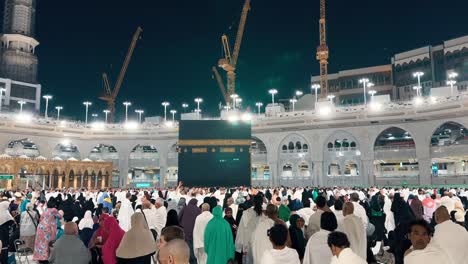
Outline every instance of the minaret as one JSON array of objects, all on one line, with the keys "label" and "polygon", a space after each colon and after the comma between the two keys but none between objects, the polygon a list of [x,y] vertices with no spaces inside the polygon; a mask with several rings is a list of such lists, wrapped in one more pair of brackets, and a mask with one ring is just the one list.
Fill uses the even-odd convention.
[{"label": "minaret", "polygon": [[[35,54],[35,48],[40,44],[34,37],[35,32],[36,0],[5,0],[5,5],[3,21],[3,31],[0,37],[1,44],[0,61],[0,84],[4,82],[4,87],[6,91],[3,98],[6,106],[10,105],[10,101],[16,101],[21,100],[26,101],[27,105],[34,104],[34,109],[39,110],[40,98],[40,86],[37,79],[38,65],[38,60]],[[12,102],[13,108],[16,108],[16,102]]]}]

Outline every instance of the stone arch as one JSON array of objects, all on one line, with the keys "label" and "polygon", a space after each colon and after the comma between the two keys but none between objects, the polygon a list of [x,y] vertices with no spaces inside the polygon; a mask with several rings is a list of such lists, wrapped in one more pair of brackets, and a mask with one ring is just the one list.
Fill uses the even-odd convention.
[{"label": "stone arch", "polygon": [[262,141],[264,140],[259,139],[258,137],[252,136],[251,147],[252,153],[267,153],[267,151],[266,144]]},{"label": "stone arch", "polygon": [[347,160],[345,163],[345,168],[344,166],[343,172],[344,176],[359,176],[360,174],[359,167],[357,163],[353,160]]},{"label": "stone arch", "polygon": [[381,148],[415,148],[415,142],[413,138],[410,133],[406,130],[399,127],[390,127],[385,129],[379,133],[374,142],[374,150]]},{"label": "stone arch", "polygon": [[431,139],[430,143],[431,149],[431,175],[434,177],[433,180],[438,183],[446,181],[451,178],[453,179],[464,178],[468,175],[468,167],[466,163],[468,152],[465,145],[468,145],[468,130],[463,124],[452,121],[448,121],[441,124],[435,129],[431,135]]},{"label": "stone arch", "polygon": [[281,178],[293,178],[293,164],[289,162],[286,162],[286,163],[282,165],[281,176]]},{"label": "stone arch", "polygon": [[353,144],[355,149],[357,146],[357,141],[356,137],[352,134],[346,131],[342,130],[336,130],[338,131],[333,131],[324,142],[324,148],[326,148],[330,149],[335,148],[335,143],[338,143],[335,141],[339,141],[340,147],[346,147],[342,145],[348,145],[348,147],[354,147],[352,146]]},{"label": "stone arch", "polygon": [[[309,146],[311,146],[306,137],[298,133],[292,133],[283,137],[278,147],[282,148],[285,144],[287,147],[287,151],[280,151],[278,158],[278,184],[282,185],[283,184],[289,186],[311,184],[310,182],[305,182],[304,179],[312,179],[313,173],[312,169],[314,165],[311,160],[311,150]],[[306,164],[308,165],[300,168],[300,164]],[[305,168],[308,167],[308,173]]]},{"label": "stone arch", "polygon": [[89,154],[89,159],[96,161],[98,160],[111,161],[116,165],[118,166],[119,155],[119,151],[117,149],[114,145],[100,143],[98,144],[92,148]]},{"label": "stone arch", "polygon": [[436,128],[431,135],[431,146],[444,146],[456,144],[468,144],[468,129],[463,125],[457,122],[449,121],[443,123]]},{"label": "stone arch", "polygon": [[394,127],[387,127],[378,134],[374,142],[374,175],[376,184],[381,184],[389,179],[395,179],[413,182],[419,175],[419,162],[417,158],[415,140],[409,131],[402,128],[393,126]]},{"label": "stone arch", "polygon": [[[297,133],[292,133],[288,135],[287,135],[282,139],[280,144],[279,145],[281,149],[285,144],[288,148],[288,151],[297,152],[301,152],[303,151],[297,151],[296,144],[299,142],[301,145],[302,146],[303,144],[307,144],[307,146],[310,146],[310,144],[304,136]],[[307,147],[307,151],[310,151],[309,147],[308,149]],[[301,150],[303,150],[303,148],[301,147]]]},{"label": "stone arch", "polygon": [[333,161],[328,164],[327,176],[332,177],[341,176],[342,174],[341,168],[339,162],[337,161]]},{"label": "stone arch", "polygon": [[154,181],[158,181],[160,179],[161,171],[159,151],[155,145],[138,144],[131,150],[129,158],[129,165],[130,183],[133,187],[137,183],[147,183],[154,184]]},{"label": "stone arch", "polygon": [[77,146],[78,145],[73,144],[69,142],[63,142],[58,144],[54,147],[54,148],[52,152],[52,157],[50,158],[57,157],[58,157],[64,160],[68,160],[70,158],[74,158],[80,160],[81,158],[80,152]]},{"label": "stone arch", "polygon": [[178,175],[178,158],[179,148],[178,141],[174,141],[169,144],[167,159],[167,168],[166,168],[164,180],[171,185],[177,185]]},{"label": "stone arch", "polygon": [[303,178],[307,178],[311,177],[311,169],[312,169],[309,163],[305,161],[301,161],[298,165],[298,173],[299,177]]}]

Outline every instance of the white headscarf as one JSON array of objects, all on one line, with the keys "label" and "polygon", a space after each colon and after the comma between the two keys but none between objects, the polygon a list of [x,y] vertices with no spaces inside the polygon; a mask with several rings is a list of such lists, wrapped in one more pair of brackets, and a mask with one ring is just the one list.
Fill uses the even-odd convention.
[{"label": "white headscarf", "polygon": [[119,246],[116,251],[116,256],[120,258],[127,259],[131,259],[144,256],[150,255],[156,251],[156,243],[142,213],[138,212],[131,215],[131,228],[125,234],[121,241]]},{"label": "white headscarf", "polygon": [[8,209],[10,204],[8,201],[2,201],[4,202],[0,202],[0,225],[2,225],[7,222],[11,220],[13,220],[13,218],[10,213]]},{"label": "white headscarf", "polygon": [[79,228],[79,230],[83,230],[85,228],[93,228],[94,222],[92,218],[91,211],[87,210],[85,213],[84,218],[80,221],[78,226]]}]

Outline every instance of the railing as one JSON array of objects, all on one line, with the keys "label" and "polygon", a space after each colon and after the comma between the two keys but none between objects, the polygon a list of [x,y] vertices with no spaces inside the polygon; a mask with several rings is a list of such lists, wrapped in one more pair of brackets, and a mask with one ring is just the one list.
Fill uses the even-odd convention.
[{"label": "railing", "polygon": [[407,145],[394,145],[376,146],[375,145],[374,150],[392,150],[415,149],[415,145],[409,144]]},{"label": "railing", "polygon": [[452,177],[466,177],[468,176],[468,172],[465,172],[461,173],[450,173],[444,174],[438,173],[437,175],[433,175],[433,177],[449,178]]},{"label": "railing", "polygon": [[339,152],[340,151],[354,151],[358,149],[355,147],[334,147],[332,148],[328,148],[328,151],[332,152],[335,151]]},{"label": "railing", "polygon": [[282,150],[281,153],[307,153],[309,152],[308,148],[307,150],[302,149],[300,150],[293,149],[295,150]]}]

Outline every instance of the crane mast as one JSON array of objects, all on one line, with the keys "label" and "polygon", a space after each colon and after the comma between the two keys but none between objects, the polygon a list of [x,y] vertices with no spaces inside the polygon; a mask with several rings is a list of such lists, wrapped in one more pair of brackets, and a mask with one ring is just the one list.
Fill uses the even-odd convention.
[{"label": "crane mast", "polygon": [[225,55],[226,56],[218,61],[218,66],[222,68],[227,72],[227,91],[223,92],[226,94],[225,99],[227,104],[229,101],[230,95],[235,94],[235,86],[236,74],[235,72],[238,58],[245,28],[247,16],[250,9],[250,4],[251,0],[246,0],[243,6],[235,41],[234,48],[231,56],[231,51],[228,38],[225,34],[222,37],[222,43]]},{"label": "crane mast", "polygon": [[124,79],[125,75],[136,45],[138,39],[142,31],[143,31],[141,27],[138,27],[133,36],[130,46],[128,50],[123,64],[119,74],[117,80],[113,89],[111,90],[108,78],[106,73],[103,73],[102,76],[104,83],[106,94],[103,96],[99,97],[99,99],[106,101],[108,105],[108,110],[110,111],[109,122],[113,122],[115,115],[115,101],[117,97]]},{"label": "crane mast", "polygon": [[320,43],[317,49],[316,58],[319,62],[320,66],[320,85],[321,93],[320,91],[321,98],[326,98],[328,94],[328,67],[329,49],[326,42],[326,25],[325,0],[320,0],[320,16],[319,25]]}]

